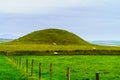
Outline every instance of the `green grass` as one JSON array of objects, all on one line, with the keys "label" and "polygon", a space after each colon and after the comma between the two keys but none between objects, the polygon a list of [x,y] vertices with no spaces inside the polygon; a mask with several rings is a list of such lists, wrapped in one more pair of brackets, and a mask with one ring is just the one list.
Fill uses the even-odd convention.
[{"label": "green grass", "polygon": [[93,47],[92,46],[88,46],[80,45],[82,46],[74,45],[65,45],[67,46],[63,45],[56,45],[58,46],[50,45],[45,45],[31,44],[27,44],[21,45],[23,44],[19,45],[21,44],[17,45],[0,45],[0,50],[3,51],[1,50],[6,51],[48,51],[61,50],[80,50],[78,49],[82,50],[86,50],[93,49]]},{"label": "green grass", "polygon": [[0,80],[27,80],[27,76],[25,76],[23,72],[18,70],[13,64],[13,63],[8,60],[7,59],[5,56],[0,56]]},{"label": "green grass", "polygon": [[[90,45],[79,45],[81,46],[77,45],[46,45],[32,44],[23,44],[15,45],[5,44],[1,44],[0,47],[0,52],[3,51],[10,53],[8,52],[12,53],[10,52],[14,53],[21,52],[23,55],[25,51],[27,53],[32,52],[30,53],[34,54],[34,52],[38,52],[37,54],[42,54],[40,53],[39,52],[46,52],[61,51],[66,52],[66,50],[69,54],[76,54],[75,51],[84,50],[85,51],[89,50],[91,51],[86,53],[90,54],[95,54],[93,53],[94,51],[93,52],[94,49],[92,48],[97,48],[95,50],[98,50],[99,53],[99,50],[106,50],[110,51],[113,50],[111,53],[112,55],[112,53],[115,54],[120,54],[119,49],[120,51],[120,47],[114,46],[104,46]],[[79,52],[77,53],[79,54],[83,54],[85,53]],[[118,50],[118,53],[117,52],[115,53],[114,49],[115,50]],[[49,54],[51,53],[46,53]],[[63,52],[62,54],[64,54]],[[72,53],[71,52],[72,50]],[[96,53],[97,55],[97,52]]]},{"label": "green grass", "polygon": [[[120,80],[120,70],[119,72],[120,66],[120,56],[111,56],[107,55],[103,56],[97,55],[98,56],[92,55],[86,55],[88,56],[81,55],[77,56],[73,55],[75,56],[23,56],[22,59],[24,62],[24,64],[27,57],[29,60],[29,73],[30,75],[31,64],[31,60],[33,59],[35,60],[34,71],[34,76],[38,77],[38,63],[41,62],[42,64],[42,79],[45,80],[49,80],[49,72],[50,74],[49,69],[50,63],[53,63],[53,80],[67,80],[67,67],[70,67],[71,71],[71,80],[95,80],[95,74],[96,72],[100,72],[100,77],[101,79],[99,80]],[[25,68],[25,65],[24,66]]]},{"label": "green grass", "polygon": [[83,39],[72,33],[65,30],[57,29],[46,29],[42,30],[39,30],[28,34],[24,36],[19,38],[20,39],[13,40],[15,41],[10,42],[10,44],[46,44],[49,45],[47,44],[51,45],[55,44],[60,45],[89,45],[89,43],[88,42],[83,40]]}]

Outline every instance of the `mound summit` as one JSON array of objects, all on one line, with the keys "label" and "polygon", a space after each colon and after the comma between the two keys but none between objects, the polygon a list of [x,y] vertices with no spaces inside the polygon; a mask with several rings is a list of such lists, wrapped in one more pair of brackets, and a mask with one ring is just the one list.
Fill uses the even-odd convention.
[{"label": "mound summit", "polygon": [[51,29],[53,28],[49,29],[39,30],[26,35],[15,40],[10,43],[19,44],[51,44],[54,45],[52,44],[57,45],[89,45],[89,43],[84,40],[76,35],[68,31],[59,29]]}]

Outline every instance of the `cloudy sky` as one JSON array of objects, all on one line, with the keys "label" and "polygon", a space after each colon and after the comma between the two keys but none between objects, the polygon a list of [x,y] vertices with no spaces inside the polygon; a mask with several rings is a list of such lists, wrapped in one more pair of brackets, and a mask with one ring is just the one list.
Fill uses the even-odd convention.
[{"label": "cloudy sky", "polygon": [[29,33],[33,31],[49,28],[55,28],[64,29],[74,33],[86,40],[120,40],[120,0],[0,0],[0,38],[16,38],[20,36],[22,36]]}]

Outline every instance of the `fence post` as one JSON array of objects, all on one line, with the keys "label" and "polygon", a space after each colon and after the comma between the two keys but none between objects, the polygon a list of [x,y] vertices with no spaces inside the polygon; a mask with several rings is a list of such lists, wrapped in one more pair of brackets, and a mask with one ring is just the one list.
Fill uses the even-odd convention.
[{"label": "fence post", "polygon": [[26,71],[28,74],[28,59],[26,59]]},{"label": "fence post", "polygon": [[41,80],[41,63],[39,63],[39,80]]},{"label": "fence post", "polygon": [[19,57],[17,55],[17,67],[19,64]]},{"label": "fence post", "polygon": [[16,57],[16,66],[17,64],[17,55]]},{"label": "fence post", "polygon": [[21,56],[21,68],[23,68],[23,58]]},{"label": "fence post", "polygon": [[13,63],[13,55],[11,55],[11,60]]},{"label": "fence post", "polygon": [[16,57],[14,55],[14,62],[16,65]]},{"label": "fence post", "polygon": [[19,56],[19,67],[21,67],[21,56]]},{"label": "fence post", "polygon": [[34,60],[32,58],[31,70],[31,76],[33,76],[33,70],[34,64]]},{"label": "fence post", "polygon": [[52,80],[52,62],[50,65],[50,80]]},{"label": "fence post", "polygon": [[96,80],[100,80],[99,76],[99,72],[97,72],[96,75]]},{"label": "fence post", "polygon": [[13,61],[15,64],[15,57],[13,55]]},{"label": "fence post", "polygon": [[68,80],[70,80],[70,68],[68,66],[67,73]]},{"label": "fence post", "polygon": [[24,70],[25,66],[25,62],[23,58],[21,60],[21,68],[23,68]]}]

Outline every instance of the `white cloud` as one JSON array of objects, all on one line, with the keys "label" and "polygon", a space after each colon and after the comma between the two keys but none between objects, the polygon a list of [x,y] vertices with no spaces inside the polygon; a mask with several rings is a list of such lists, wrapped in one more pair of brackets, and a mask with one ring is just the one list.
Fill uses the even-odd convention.
[{"label": "white cloud", "polygon": [[39,13],[44,12],[48,12],[53,10],[57,8],[72,7],[79,5],[81,1],[79,0],[0,0],[0,14],[1,12],[6,13],[30,13],[41,12]]},{"label": "white cloud", "polygon": [[99,6],[103,6],[101,7],[108,5],[116,4],[120,2],[120,1],[116,0],[118,1],[108,0],[0,0],[0,13],[47,13],[55,11],[59,9],[60,8],[64,8],[75,7],[79,7],[77,6],[82,7],[87,7],[92,6],[94,7]]},{"label": "white cloud", "polygon": [[83,7],[87,7],[97,5],[103,5],[109,2],[112,2],[108,0],[0,0],[0,13],[47,13],[55,11],[59,9],[60,8],[65,8],[82,6]]}]

